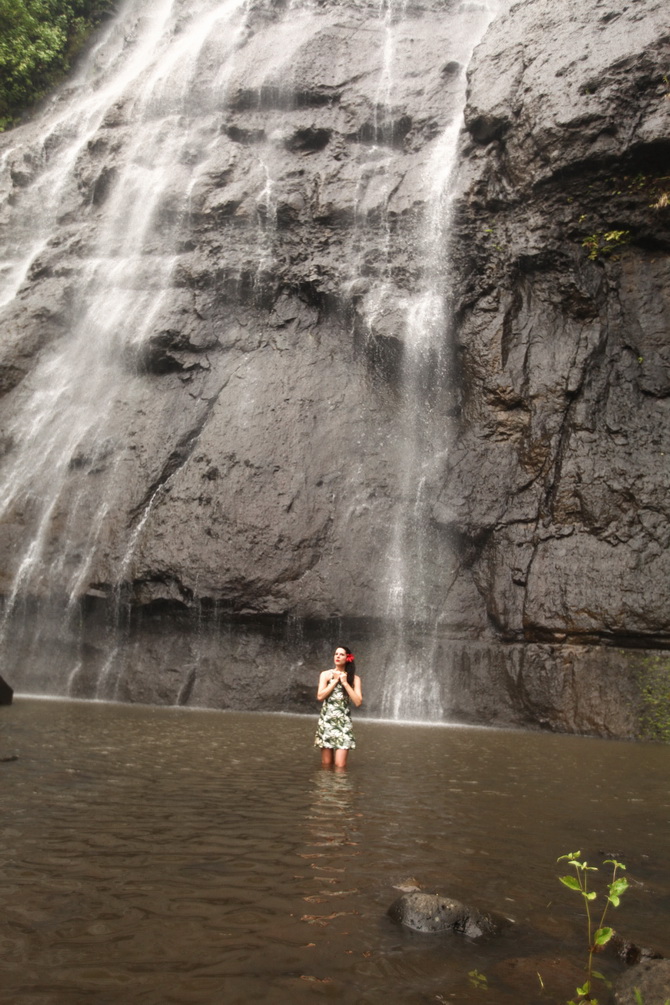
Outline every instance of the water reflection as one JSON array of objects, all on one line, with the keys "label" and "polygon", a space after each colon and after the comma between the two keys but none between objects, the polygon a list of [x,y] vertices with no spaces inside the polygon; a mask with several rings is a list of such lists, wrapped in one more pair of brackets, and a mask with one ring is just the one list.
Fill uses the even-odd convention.
[{"label": "water reflection", "polygon": [[[667,873],[670,803],[666,783],[670,760],[669,748],[520,733],[389,725],[357,720],[357,756],[345,774],[320,770],[312,746],[314,719],[23,700],[0,714],[0,757],[16,752],[18,761],[0,764],[3,804],[0,839],[4,901],[0,1001],[21,1005],[78,1005],[308,1001],[316,996],[366,1003],[482,1000],[466,976],[475,967],[489,977],[488,1001],[501,1005],[564,1003],[580,976],[582,932],[577,907],[557,884],[556,856],[579,847],[592,862],[612,853],[628,864],[632,886],[616,916],[616,925],[634,940],[669,953],[670,884]],[[392,925],[385,912],[401,886],[413,882],[510,915],[516,921],[509,938],[485,945],[415,936]],[[548,986],[538,997],[537,970]]]},{"label": "water reflection", "polygon": [[[305,850],[298,854],[307,862],[312,873],[307,879],[312,881],[311,890],[302,899],[313,906],[316,913],[305,913],[301,919],[311,925],[331,929],[333,921],[354,917],[361,913],[351,906],[351,899],[359,892],[354,883],[351,867],[353,857],[360,855],[358,825],[362,814],[354,809],[354,786],[350,777],[344,772],[320,770],[314,777],[311,803],[305,818],[306,832]],[[346,935],[341,924],[336,929]]]}]

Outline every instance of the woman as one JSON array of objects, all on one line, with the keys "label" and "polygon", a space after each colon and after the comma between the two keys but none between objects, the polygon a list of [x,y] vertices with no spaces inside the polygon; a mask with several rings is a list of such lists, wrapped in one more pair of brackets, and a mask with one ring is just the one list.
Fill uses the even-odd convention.
[{"label": "woman", "polygon": [[356,746],[352,727],[349,704],[351,701],[358,708],[362,703],[361,678],[356,675],[354,655],[346,646],[339,646],[334,652],[334,667],[321,673],[316,698],[323,703],[317,726],[314,746],[321,748],[321,763],[323,767],[329,767],[334,763],[336,768],[346,768],[348,751]]}]

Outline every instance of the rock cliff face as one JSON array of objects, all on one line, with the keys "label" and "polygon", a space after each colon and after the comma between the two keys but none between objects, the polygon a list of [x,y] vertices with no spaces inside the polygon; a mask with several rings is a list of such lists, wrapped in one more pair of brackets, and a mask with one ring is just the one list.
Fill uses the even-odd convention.
[{"label": "rock cliff face", "polygon": [[508,643],[525,642],[524,657],[561,678],[578,651],[592,673],[611,684],[620,655],[598,645],[667,647],[669,637],[670,511],[668,505],[670,466],[669,216],[670,90],[662,72],[670,41],[660,5],[587,3],[560,5],[534,2],[516,5],[496,23],[477,52],[471,73],[455,253],[460,279],[456,301],[455,368],[462,394],[457,447],[450,452],[434,510],[435,520],[459,542],[463,578],[475,583],[491,628]]},{"label": "rock cliff face", "polygon": [[[429,162],[446,127],[460,115],[465,65],[488,16],[484,6],[436,3],[398,18],[392,5],[336,3],[312,7],[256,4],[214,21],[218,5],[202,3],[165,28],[170,58],[144,44],[148,66],[129,85],[113,68],[148,35],[140,5],[105,38],[95,65],[40,119],[7,137],[6,216],[23,221],[46,171],[57,174],[60,147],[68,150],[42,248],[7,312],[2,371],[5,415],[26,415],[13,429],[6,469],[11,498],[4,529],[4,590],[11,591],[30,533],[40,534],[41,560],[29,592],[72,590],[72,570],[87,556],[75,593],[129,581],[135,602],[207,600],[239,613],[321,617],[383,614],[388,598],[378,586],[399,503],[398,466],[405,417],[397,402],[407,302],[424,268],[416,254],[431,189]],[[51,413],[35,415],[34,400],[61,354],[66,372],[96,388],[91,402],[74,389],[59,393],[68,427],[54,433]],[[63,469],[47,526],[40,528],[43,511],[24,501],[52,469],[42,461],[48,447]],[[80,126],[81,91],[106,85],[114,92],[96,108],[97,123]],[[108,500],[101,533],[89,540],[101,495]],[[177,72],[179,33],[191,62]],[[134,233],[148,200],[151,223]],[[75,507],[85,510],[76,522],[67,518]],[[120,314],[109,331],[108,312]],[[101,258],[111,267],[94,272]]]},{"label": "rock cliff face", "polygon": [[[3,138],[3,216],[16,238],[6,255],[15,294],[5,305],[0,367],[4,448],[0,583],[14,613],[5,642],[21,653],[12,684],[79,695],[244,707],[304,708],[321,662],[343,635],[379,677],[368,688],[371,711],[389,713],[380,676],[398,693],[415,660],[432,682],[416,714],[620,735],[637,731],[639,689],[634,664],[670,640],[668,484],[670,477],[668,301],[668,40],[662,3],[527,0],[496,17],[472,61],[450,230],[444,194],[434,183],[449,152],[444,140],[459,118],[469,51],[491,15],[482,5],[435,2],[418,9],[336,2],[299,8],[259,2],[224,17],[213,4],[175,6],[160,30],[139,3],[96,44],[79,76],[38,118]],[[415,322],[447,287],[453,321]],[[133,78],[133,53],[147,51]]]},{"label": "rock cliff face", "polygon": [[670,344],[668,339],[670,210],[667,168],[670,151],[670,89],[661,72],[670,44],[660,5],[569,4],[559,10],[537,1],[517,6],[499,21],[477,54],[467,112],[468,142],[456,249],[461,277],[455,330],[463,407],[458,451],[452,451],[434,518],[456,533],[492,622],[505,640],[668,642],[670,625],[667,583],[670,572],[668,488],[670,484]]}]

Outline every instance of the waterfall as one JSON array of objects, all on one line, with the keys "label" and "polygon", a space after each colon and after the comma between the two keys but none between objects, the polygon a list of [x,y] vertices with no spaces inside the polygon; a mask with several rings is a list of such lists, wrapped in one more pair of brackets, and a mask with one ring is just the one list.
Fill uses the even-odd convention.
[{"label": "waterfall", "polygon": [[[455,58],[445,68],[453,80],[454,94],[450,118],[432,144],[432,154],[423,157],[427,196],[416,239],[416,258],[421,264],[415,291],[396,294],[386,276],[367,301],[367,325],[372,332],[389,298],[402,321],[402,366],[398,400],[402,436],[397,444],[396,464],[401,488],[392,523],[392,533],[383,580],[387,594],[387,616],[391,625],[392,649],[387,659],[381,709],[385,718],[442,720],[448,712],[448,692],[440,678],[436,633],[441,612],[439,584],[430,578],[429,566],[434,567],[434,552],[440,554],[441,581],[448,582],[453,574],[453,556],[431,527],[431,499],[427,490],[436,463],[443,462],[448,443],[449,292],[449,230],[453,177],[466,97],[466,72],[473,50],[496,13],[496,0],[470,7],[470,13],[477,13],[452,52]],[[392,94],[386,94],[386,104],[392,108]],[[385,66],[384,79],[393,78]]]},{"label": "waterfall", "polygon": [[[242,0],[199,4],[196,12],[184,14],[173,0],[158,0],[150,5],[130,0],[96,44],[77,77],[46,113],[41,131],[21,154],[34,176],[11,209],[10,245],[3,249],[2,302],[10,304],[9,323],[21,311],[21,291],[41,270],[58,271],[62,246],[81,240],[69,223],[76,213],[97,217],[88,243],[73,253],[79,272],[68,289],[67,330],[50,346],[20,388],[12,423],[7,432],[14,458],[4,469],[0,500],[0,520],[25,526],[4,613],[4,629],[21,599],[38,596],[47,607],[53,597],[58,607],[65,592],[65,620],[72,616],[75,602],[91,585],[87,573],[96,560],[107,570],[106,583],[120,584],[127,573],[144,519],[141,509],[126,542],[116,542],[116,557],[105,537],[107,514],[122,505],[128,479],[125,451],[114,451],[120,410],[141,407],[142,381],[136,363],[173,284],[178,224],[186,216],[193,179],[190,163],[205,158],[212,136],[193,134],[186,124],[193,115],[193,105],[204,100],[214,107],[222,100],[244,19]],[[121,152],[115,165],[104,169],[86,190],[84,159],[97,144],[106,152],[105,126],[112,126]],[[198,86],[199,66],[215,45],[220,53],[222,70],[204,95]],[[102,468],[94,495],[85,484],[73,485],[72,471],[82,470],[84,476]],[[17,169],[11,146],[4,159],[9,173]],[[84,189],[90,205],[81,210],[78,190]]]},{"label": "waterfall", "polygon": [[[4,606],[1,628],[4,659],[24,653],[15,673],[23,690],[117,697],[133,605],[161,601],[200,611],[202,598],[243,612],[338,617],[342,589],[352,589],[349,615],[366,602],[364,614],[402,625],[381,708],[385,714],[424,717],[439,705],[428,676],[421,698],[413,702],[399,682],[413,673],[409,628],[436,624],[435,566],[426,494],[435,450],[445,450],[442,382],[447,311],[449,185],[463,109],[467,60],[494,12],[489,3],[433,3],[420,12],[399,1],[272,4],[263,0],[127,0],[95,39],[76,73],[34,118],[0,140],[0,193],[6,237],[0,250],[0,303],[5,334],[0,351],[0,384],[5,395],[0,511]],[[275,492],[270,513],[245,490],[240,470],[270,479],[292,455],[291,422],[315,423],[302,387],[264,402],[262,380],[249,362],[251,351],[276,350],[275,372],[289,353],[322,352],[324,323],[364,344],[362,357],[347,347],[339,373],[350,378],[359,446],[347,457],[344,502],[332,471],[316,471],[310,484],[297,471]],[[278,408],[284,430],[264,463],[243,462],[236,438]],[[239,495],[242,514],[259,505],[248,540],[266,552],[251,555],[251,573],[236,558],[237,536],[218,530]],[[368,371],[398,343],[401,373],[390,405],[386,390],[372,403]],[[203,530],[171,512],[179,497],[190,507],[221,506],[220,516]],[[257,606],[235,600],[276,560],[278,570]],[[358,529],[374,498],[386,494],[375,555],[370,529]],[[420,44],[436,63],[428,85],[419,83],[414,53]],[[99,602],[106,610],[93,647],[81,627]],[[371,557],[352,588],[347,570],[359,553]],[[192,677],[178,681],[176,694],[191,695]],[[276,544],[264,540],[281,518]],[[338,397],[313,413],[335,412]],[[299,559],[280,543],[290,536]],[[276,600],[278,582],[293,590]],[[317,490],[323,511],[314,514]]]}]

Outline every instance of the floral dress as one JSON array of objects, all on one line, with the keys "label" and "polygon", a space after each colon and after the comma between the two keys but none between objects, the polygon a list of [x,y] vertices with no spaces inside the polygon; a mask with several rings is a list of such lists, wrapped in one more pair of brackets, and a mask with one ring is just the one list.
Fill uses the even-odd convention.
[{"label": "floral dress", "polygon": [[337,749],[353,749],[356,745],[353,732],[348,696],[342,685],[338,683],[330,694],[323,700],[314,743],[314,747]]}]

